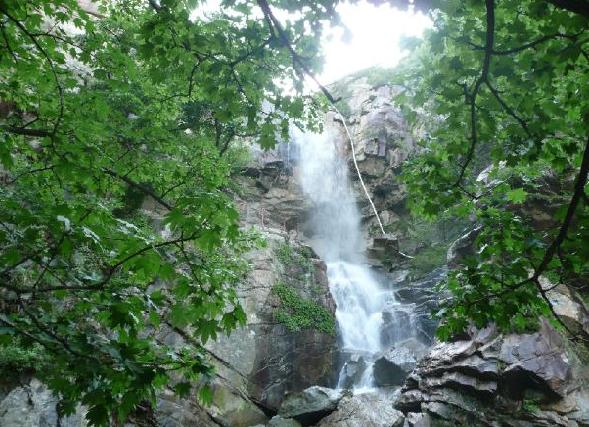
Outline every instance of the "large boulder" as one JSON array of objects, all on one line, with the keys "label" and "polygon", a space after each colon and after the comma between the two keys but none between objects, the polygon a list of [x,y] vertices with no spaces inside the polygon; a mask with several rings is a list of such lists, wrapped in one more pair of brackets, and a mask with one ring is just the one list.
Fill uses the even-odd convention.
[{"label": "large boulder", "polygon": [[287,394],[277,414],[284,418],[292,418],[298,421],[304,426],[309,426],[314,424],[337,409],[339,401],[344,397],[345,392],[341,390],[336,390],[318,386],[312,386],[300,392]]},{"label": "large boulder", "polygon": [[[168,397],[157,404],[156,417],[171,426],[212,424],[234,427],[264,424],[269,420],[265,412],[277,412],[286,393],[300,391],[313,385],[327,385],[333,382],[337,351],[335,335],[313,329],[291,330],[277,319],[276,312],[282,308],[281,301],[273,290],[277,283],[284,282],[287,275],[290,287],[299,295],[322,306],[331,313],[335,314],[335,305],[328,288],[325,264],[306,247],[294,241],[288,241],[287,233],[266,228],[262,231],[269,245],[248,253],[248,260],[252,266],[252,270],[246,279],[236,288],[247,318],[245,325],[206,344],[206,350],[215,368],[215,375],[211,381],[213,399],[211,404],[205,407]],[[161,330],[158,338],[171,345],[184,346],[182,337],[172,330]],[[288,251],[289,257],[277,257],[277,251],[281,248]],[[305,254],[304,259],[299,259],[297,254]],[[286,258],[295,260],[285,265]]]},{"label": "large boulder", "polygon": [[319,422],[318,427],[401,427],[404,422],[404,417],[402,413],[392,407],[390,396],[381,392],[369,393],[343,397],[338,406],[337,410]]},{"label": "large boulder", "polygon": [[[255,402],[272,411],[277,411],[286,393],[300,391],[313,385],[329,385],[335,382],[337,355],[337,345],[335,333],[330,334],[313,328],[298,330],[292,330],[280,322],[276,314],[284,309],[281,300],[272,290],[277,283],[288,283],[289,288],[295,291],[299,297],[312,301],[335,315],[335,303],[329,290],[325,264],[304,246],[279,239],[269,240],[269,248],[260,251],[254,258],[255,269],[252,274],[252,280],[244,285],[241,294],[248,318],[247,325],[237,335],[229,337],[218,354],[231,361],[231,365],[242,365],[247,360],[248,368],[242,371],[247,379],[247,393]],[[289,245],[292,254],[306,253],[304,263],[295,256],[289,261],[279,259],[276,250],[284,247]],[[246,342],[252,342],[252,350],[244,354],[237,354],[236,349],[243,349]]]},{"label": "large boulder", "polygon": [[581,297],[574,290],[563,284],[556,284],[550,281],[545,276],[540,276],[539,281],[541,286],[546,290],[547,296],[551,303],[555,312],[573,333],[584,337],[589,340],[589,310]]},{"label": "large boulder", "polygon": [[395,407],[406,413],[420,413],[428,417],[420,418],[446,422],[440,425],[464,425],[549,426],[556,425],[569,426],[584,425],[589,412],[589,396],[585,385],[589,376],[586,368],[568,346],[564,338],[546,321],[542,320],[538,332],[523,334],[501,334],[492,326],[480,330],[472,329],[468,338],[435,345],[427,356],[418,362],[416,369],[408,376],[401,393],[395,401]]},{"label": "large boulder", "polygon": [[[219,425],[209,414],[206,410],[197,403],[197,399],[193,398],[179,398],[170,391],[166,391],[158,397],[155,409],[155,414],[156,422],[158,427],[173,427],[188,426],[211,427],[218,427]],[[135,423],[127,423],[125,427],[135,426],[140,427],[150,424],[141,422]]]},{"label": "large boulder", "polygon": [[426,354],[428,347],[414,338],[410,338],[396,344],[395,346],[388,350],[374,362],[373,371],[375,384],[379,386],[386,386],[401,385],[409,374],[415,367],[418,361]]}]

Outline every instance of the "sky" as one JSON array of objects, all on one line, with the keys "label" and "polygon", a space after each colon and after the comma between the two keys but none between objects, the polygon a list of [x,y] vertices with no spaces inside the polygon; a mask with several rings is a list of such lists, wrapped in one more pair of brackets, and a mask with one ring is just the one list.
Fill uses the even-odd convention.
[{"label": "sky", "polygon": [[[421,36],[423,32],[430,24],[429,19],[423,15],[395,9],[386,3],[378,6],[362,0],[353,4],[341,3],[336,8],[340,14],[342,22],[349,31],[350,37],[344,37],[344,28],[336,27],[325,32],[322,43],[325,56],[325,62],[323,71],[318,77],[320,82],[325,85],[333,82],[351,73],[374,66],[392,67],[398,63],[404,54],[399,47],[399,41],[402,36]],[[192,17],[203,17],[218,10],[221,0],[205,0],[198,8],[193,11]],[[285,18],[277,9],[276,15],[281,21]]]},{"label": "sky", "polygon": [[428,18],[423,15],[395,9],[388,5],[375,6],[364,1],[355,4],[341,3],[337,8],[344,24],[350,30],[351,36],[350,40],[342,40],[343,29],[337,28],[327,33],[323,40],[323,47],[325,55],[325,62],[324,69],[319,78],[323,84],[328,84],[351,73],[373,66],[379,66],[390,67],[396,65],[405,54],[399,49],[399,41],[401,36],[421,36],[423,32],[430,24]]}]

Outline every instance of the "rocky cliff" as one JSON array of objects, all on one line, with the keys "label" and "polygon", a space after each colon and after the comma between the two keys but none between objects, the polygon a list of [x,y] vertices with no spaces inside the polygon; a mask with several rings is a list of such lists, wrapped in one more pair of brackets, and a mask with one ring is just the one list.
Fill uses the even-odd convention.
[{"label": "rocky cliff", "polygon": [[[501,335],[493,326],[483,330],[472,329],[469,334],[450,343],[433,342],[431,350],[425,353],[412,352],[419,360],[401,388],[390,400],[395,408],[403,412],[406,426],[454,426],[458,425],[521,426],[588,426],[589,397],[587,359],[583,344],[575,345],[562,335],[547,320],[543,320],[537,333]],[[430,314],[439,299],[444,297],[433,290],[433,285],[443,277],[444,269],[456,267],[469,252],[478,230],[476,225],[452,222],[423,225],[412,223],[405,206],[406,193],[398,178],[404,162],[419,149],[414,142],[415,132],[408,129],[399,110],[390,99],[395,89],[386,86],[370,84],[367,78],[352,78],[339,83],[336,88],[349,108],[342,108],[355,144],[358,165],[391,240],[396,242],[388,251],[379,250],[379,238],[373,239],[372,253],[374,266],[387,271],[396,290],[398,299],[415,303],[428,332],[434,329]],[[584,331],[589,318],[584,301],[566,287],[546,284],[556,310],[573,331]],[[357,196],[365,214],[365,232],[367,236],[378,236],[376,221],[358,185]],[[389,373],[404,366],[411,357],[404,356],[408,349],[393,348],[386,367]],[[349,144],[343,126],[337,116],[329,115],[328,120],[335,129],[341,144]],[[533,218],[541,218],[546,206],[526,206]],[[414,259],[407,259],[394,254],[395,247],[411,255]],[[389,426],[398,418],[392,416]],[[424,263],[424,257],[432,258]]]},{"label": "rocky cliff", "polygon": [[[441,297],[433,287],[469,252],[476,225],[444,221],[432,224],[417,222],[407,212],[405,190],[398,177],[406,160],[416,152],[415,131],[408,129],[401,113],[391,100],[394,89],[357,76],[340,82],[335,88],[343,98],[343,112],[355,145],[358,166],[388,235],[382,236],[370,206],[358,181],[342,119],[330,112],[325,122],[338,148],[347,156],[358,203],[361,209],[370,262],[383,283],[406,308],[400,312],[396,306],[383,313],[382,340],[396,343],[374,364],[375,383],[381,387],[377,393],[355,395],[334,389],[342,360],[338,359],[337,327],[334,316],[335,304],[329,290],[324,262],[311,250],[308,220],[310,207],[297,181],[296,148],[284,143],[270,153],[252,149],[252,159],[240,174],[235,198],[245,227],[254,227],[267,244],[248,255],[252,271],[238,289],[247,317],[246,326],[207,344],[207,353],[214,366],[212,405],[200,406],[195,396],[179,400],[171,392],[160,395],[155,406],[142,407],[128,425],[175,426],[298,426],[305,425],[357,427],[384,426],[589,426],[589,389],[585,355],[545,320],[538,331],[526,334],[500,334],[494,327],[472,331],[446,344],[434,340],[435,323],[430,315]],[[55,397],[30,373],[6,382],[0,390],[0,426],[85,426],[83,407],[68,419],[57,420]],[[584,303],[562,287],[555,287],[550,296],[569,324],[584,331],[589,321]],[[170,343],[182,344],[184,337],[173,330],[163,330],[161,338]],[[361,360],[348,360],[346,376],[362,375]],[[389,336],[409,329],[417,331],[411,339]]]}]

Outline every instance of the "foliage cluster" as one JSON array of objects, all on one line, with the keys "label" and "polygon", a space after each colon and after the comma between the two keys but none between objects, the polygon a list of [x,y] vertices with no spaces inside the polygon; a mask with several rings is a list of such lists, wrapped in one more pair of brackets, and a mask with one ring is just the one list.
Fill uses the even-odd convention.
[{"label": "foliage cluster", "polygon": [[[589,8],[574,8],[568,2],[527,0],[522,2],[480,1],[427,2],[433,25],[423,41],[408,40],[406,44],[414,49],[412,59],[405,64],[394,82],[407,89],[396,98],[407,118],[417,125],[425,123],[418,118],[427,110],[431,118],[420,152],[404,171],[412,212],[425,217],[455,216],[471,220],[484,227],[475,244],[475,254],[463,267],[450,274],[444,288],[454,295],[437,314],[443,321],[439,334],[443,339],[462,331],[471,323],[481,326],[494,321],[502,329],[524,330],[534,325],[540,315],[548,315],[559,321],[549,296],[549,289],[542,288],[541,277],[546,276],[573,287],[585,285],[589,276],[589,199],[587,195],[587,176],[589,167]],[[546,206],[535,194],[551,192],[563,198],[553,206]],[[554,221],[541,223],[532,213],[545,210]]]},{"label": "foliage cluster", "polygon": [[282,265],[284,267],[289,270],[288,273],[293,273],[294,270],[295,275],[308,274],[312,272],[313,266],[310,253],[303,247],[297,249],[287,242],[283,242],[276,248],[275,253],[278,260]]},{"label": "foliage cluster", "polygon": [[[167,387],[184,396],[191,391],[191,384],[204,384],[212,372],[203,347],[206,342],[246,321],[234,288],[249,268],[241,255],[257,243],[255,236],[239,229],[238,214],[229,196],[232,142],[237,138],[256,136],[264,148],[272,147],[280,134],[287,134],[289,122],[314,128],[321,113],[313,98],[302,96],[303,74],[318,71],[318,43],[324,21],[334,17],[332,1],[311,2],[223,0],[222,10],[204,17],[192,12],[201,3],[194,0],[150,0],[98,1],[99,8],[88,13],[74,0],[0,1],[0,195],[0,294],[3,311],[0,315],[0,342],[8,348],[16,343],[27,352],[41,346],[50,362],[40,376],[60,398],[59,413],[70,414],[80,402],[87,406],[90,425],[121,424],[141,401],[155,402],[156,393]],[[184,343],[171,347],[162,341],[159,331],[164,328],[182,335]],[[273,13],[274,9],[294,15],[282,26]],[[200,397],[211,396],[204,387]],[[284,85],[294,88],[286,95]]]},{"label": "foliage cluster", "polygon": [[0,345],[0,374],[5,378],[14,377],[16,373],[42,371],[47,368],[48,359],[45,350],[41,345],[37,344],[30,346],[23,346],[20,339],[16,339]]},{"label": "foliage cluster", "polygon": [[332,313],[323,306],[310,299],[301,297],[293,287],[279,281],[272,289],[273,293],[277,295],[281,304],[274,313],[276,320],[282,323],[291,331],[296,332],[307,329],[314,329],[327,334],[335,335],[335,318]]},{"label": "foliage cluster", "polygon": [[[297,332],[306,329],[313,329],[330,334],[335,334],[335,317],[322,305],[314,301],[313,297],[319,297],[323,290],[314,283],[314,266],[309,248],[303,247],[295,247],[286,241],[279,244],[275,251],[276,257],[284,270],[281,275],[283,279],[273,287],[273,293],[279,297],[280,304],[274,311],[275,319],[285,325],[289,330]],[[302,289],[309,289],[312,295],[309,299],[300,295]]]}]

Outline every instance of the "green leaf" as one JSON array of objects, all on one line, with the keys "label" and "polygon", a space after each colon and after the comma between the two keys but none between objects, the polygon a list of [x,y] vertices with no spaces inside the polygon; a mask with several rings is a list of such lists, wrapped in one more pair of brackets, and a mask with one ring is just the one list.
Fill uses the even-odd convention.
[{"label": "green leaf", "polygon": [[522,188],[516,188],[518,189],[513,189],[507,192],[506,195],[508,200],[517,204],[523,203],[526,199],[528,193]]},{"label": "green leaf", "polygon": [[213,392],[210,386],[208,384],[203,386],[199,389],[198,396],[200,402],[205,405],[209,405],[212,403],[213,399]]},{"label": "green leaf", "polygon": [[176,384],[175,383],[174,387],[174,391],[178,397],[187,397],[190,393],[192,387],[191,383],[187,382],[180,382]]}]

